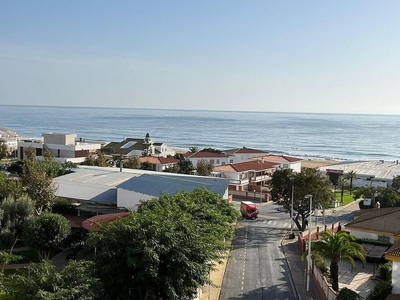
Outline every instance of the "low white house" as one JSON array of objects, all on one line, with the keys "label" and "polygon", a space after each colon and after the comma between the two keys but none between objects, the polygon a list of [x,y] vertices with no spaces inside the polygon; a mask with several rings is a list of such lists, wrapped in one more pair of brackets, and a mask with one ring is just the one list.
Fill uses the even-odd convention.
[{"label": "low white house", "polygon": [[120,155],[128,158],[136,156],[138,157],[143,156],[152,156],[161,157],[174,156],[176,152],[172,148],[167,145],[163,143],[156,143],[150,139],[150,135],[147,133],[145,139],[133,138],[127,138],[120,142],[111,142],[103,147],[109,149],[113,155]]},{"label": "low white house", "polygon": [[184,154],[185,159],[191,161],[195,169],[200,161],[203,161],[207,163],[212,163],[214,166],[225,165],[229,163],[229,157],[227,154],[223,154],[205,151],[198,151],[200,152],[192,153],[188,153]]},{"label": "low white house", "polygon": [[229,161],[228,163],[232,164],[234,163],[246,161],[250,160],[254,158],[268,155],[268,152],[263,151],[261,150],[244,147],[240,148],[238,148],[225,150],[222,151],[228,155],[229,155]]},{"label": "low white house", "polygon": [[104,142],[94,141],[87,141],[83,139],[77,140],[77,134],[53,133],[42,133],[43,140],[36,139],[24,140],[18,141],[18,158],[22,160],[26,158],[25,151],[28,148],[34,148],[35,150],[36,159],[43,159],[45,151],[52,153],[54,157],[54,160],[62,162],[70,161],[76,163],[83,162],[90,153],[94,153],[103,147]]}]

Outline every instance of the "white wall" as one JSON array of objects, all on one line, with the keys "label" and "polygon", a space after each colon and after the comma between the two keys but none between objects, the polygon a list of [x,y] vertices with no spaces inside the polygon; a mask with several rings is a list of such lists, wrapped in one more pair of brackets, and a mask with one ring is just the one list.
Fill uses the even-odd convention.
[{"label": "white wall", "polygon": [[[346,230],[349,230],[351,235],[353,235],[357,238],[366,239],[371,239],[378,240],[378,235],[383,235],[381,234],[373,233],[362,231],[355,230],[350,228],[346,228]],[[393,245],[394,241],[394,237],[392,236],[384,235],[390,237],[390,241]]]},{"label": "white wall", "polygon": [[400,262],[394,261],[393,260],[392,275],[392,283],[393,287],[392,290],[392,294],[400,294]]},{"label": "white wall", "polygon": [[149,200],[154,198],[156,197],[152,196],[132,191],[126,190],[121,188],[117,188],[117,207],[122,207],[126,208],[130,210],[137,210],[138,205],[140,202],[140,200]]}]

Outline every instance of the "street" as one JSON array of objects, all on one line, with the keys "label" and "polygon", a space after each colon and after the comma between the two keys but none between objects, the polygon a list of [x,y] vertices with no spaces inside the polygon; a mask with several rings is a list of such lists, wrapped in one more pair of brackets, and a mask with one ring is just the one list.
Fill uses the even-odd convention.
[{"label": "street", "polygon": [[280,243],[285,233],[290,227],[290,221],[286,213],[277,211],[275,204],[269,203],[264,203],[259,205],[260,217],[255,220],[239,219],[238,226],[235,237],[232,243],[232,249],[225,273],[220,296],[220,300],[229,299],[296,299],[295,294],[292,287],[290,274]]}]

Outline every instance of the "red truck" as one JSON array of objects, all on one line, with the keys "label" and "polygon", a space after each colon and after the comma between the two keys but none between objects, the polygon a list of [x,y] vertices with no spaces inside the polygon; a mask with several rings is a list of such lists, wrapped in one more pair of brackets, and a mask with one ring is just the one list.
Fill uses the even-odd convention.
[{"label": "red truck", "polygon": [[250,201],[243,201],[241,202],[240,211],[243,217],[245,217],[249,219],[254,219],[258,217],[258,210],[256,204]]}]

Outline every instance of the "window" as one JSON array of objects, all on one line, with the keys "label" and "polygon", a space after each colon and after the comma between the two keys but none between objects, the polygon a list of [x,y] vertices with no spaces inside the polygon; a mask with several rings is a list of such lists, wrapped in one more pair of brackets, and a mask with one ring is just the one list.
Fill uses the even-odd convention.
[{"label": "window", "polygon": [[216,164],[220,164],[220,160],[218,158],[216,161]]},{"label": "window", "polygon": [[210,163],[214,164],[214,159],[210,159]]},{"label": "window", "polygon": [[378,239],[379,241],[388,242],[390,243],[390,237],[381,235],[378,235]]},{"label": "window", "polygon": [[232,164],[233,163],[233,159],[230,159],[230,164]]}]

